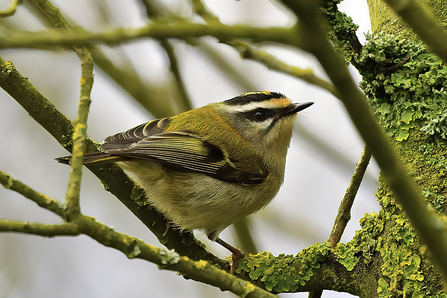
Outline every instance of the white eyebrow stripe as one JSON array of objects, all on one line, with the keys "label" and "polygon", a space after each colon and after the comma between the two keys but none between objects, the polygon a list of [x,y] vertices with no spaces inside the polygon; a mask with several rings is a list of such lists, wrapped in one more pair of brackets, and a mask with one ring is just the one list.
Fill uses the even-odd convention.
[{"label": "white eyebrow stripe", "polygon": [[264,102],[250,102],[250,103],[238,106],[229,106],[226,108],[232,112],[243,112],[252,111],[258,108],[270,109],[274,109],[278,107],[270,102],[262,101]]}]

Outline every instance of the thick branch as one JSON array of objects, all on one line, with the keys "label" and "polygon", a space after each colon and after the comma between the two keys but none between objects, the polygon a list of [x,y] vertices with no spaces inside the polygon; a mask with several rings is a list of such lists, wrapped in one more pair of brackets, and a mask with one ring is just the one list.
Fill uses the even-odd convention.
[{"label": "thick branch", "polygon": [[[367,259],[360,253],[358,255],[357,265],[348,270],[342,263],[346,257],[343,251],[338,248],[334,249],[330,249],[330,244],[328,242],[321,244],[315,244],[304,249],[296,255],[286,255],[282,254],[275,256],[267,252],[260,253],[246,257],[240,265],[239,273],[256,285],[274,293],[293,292],[304,292],[326,290],[331,290],[350,293],[350,294],[362,297],[372,297],[377,291],[377,287],[378,271],[372,269],[380,265],[380,258],[379,253],[375,253]],[[361,279],[362,283],[358,282]]]},{"label": "thick branch", "polygon": [[442,27],[436,20],[433,15],[427,7],[419,1],[411,0],[384,0],[414,31],[418,35],[420,39],[426,43],[431,50],[445,61],[447,61],[447,30]]},{"label": "thick branch", "polygon": [[429,210],[425,201],[420,191],[408,175],[378,123],[372,115],[365,97],[358,88],[349,73],[344,61],[334,50],[332,46],[328,41],[320,23],[317,11],[317,3],[312,0],[295,1],[289,0],[282,1],[295,12],[302,23],[297,34],[300,38],[302,48],[310,52],[316,56],[337,89],[344,105],[353,122],[366,144],[370,149],[383,173],[386,182],[402,205],[413,225],[419,232],[420,236],[432,252],[435,261],[443,275],[447,278],[447,234],[445,230],[443,220],[437,217],[434,212]]}]

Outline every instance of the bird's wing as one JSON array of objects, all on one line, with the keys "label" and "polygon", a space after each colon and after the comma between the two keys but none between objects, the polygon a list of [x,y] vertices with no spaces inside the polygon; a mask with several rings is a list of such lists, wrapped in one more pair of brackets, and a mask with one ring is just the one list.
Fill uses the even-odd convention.
[{"label": "bird's wing", "polygon": [[266,171],[261,164],[258,169],[251,164],[249,171],[244,170],[246,161],[241,161],[235,160],[228,156],[227,152],[218,146],[189,131],[177,131],[163,132],[163,128],[168,123],[160,123],[160,121],[169,121],[162,119],[157,120],[138,126],[127,131],[107,138],[102,145],[103,150],[109,154],[132,158],[153,160],[163,164],[181,169],[203,173],[210,176],[223,181],[246,184],[258,184],[262,182],[266,176]]}]

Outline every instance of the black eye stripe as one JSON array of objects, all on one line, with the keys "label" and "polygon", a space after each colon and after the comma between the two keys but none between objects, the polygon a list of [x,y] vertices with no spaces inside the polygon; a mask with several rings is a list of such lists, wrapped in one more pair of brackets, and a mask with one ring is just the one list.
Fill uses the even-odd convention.
[{"label": "black eye stripe", "polygon": [[252,121],[259,122],[265,121],[265,120],[270,118],[274,118],[281,114],[281,110],[279,109],[270,109],[258,108],[250,111],[242,112],[242,113],[247,119]]}]

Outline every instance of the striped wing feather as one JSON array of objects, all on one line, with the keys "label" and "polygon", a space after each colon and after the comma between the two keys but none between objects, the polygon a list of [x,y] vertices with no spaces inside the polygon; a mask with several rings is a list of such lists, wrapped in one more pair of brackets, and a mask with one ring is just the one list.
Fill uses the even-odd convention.
[{"label": "striped wing feather", "polygon": [[[243,170],[238,161],[230,160],[223,149],[205,140],[200,136],[187,131],[177,131],[163,132],[163,128],[170,121],[162,119],[140,125],[125,132],[117,134],[107,138],[102,145],[102,149],[108,154],[132,158],[153,160],[169,166],[191,171],[199,172],[223,181],[247,184],[260,184],[266,176],[265,171],[261,170],[254,172],[247,172]],[[164,120],[166,123],[159,123]]]}]

